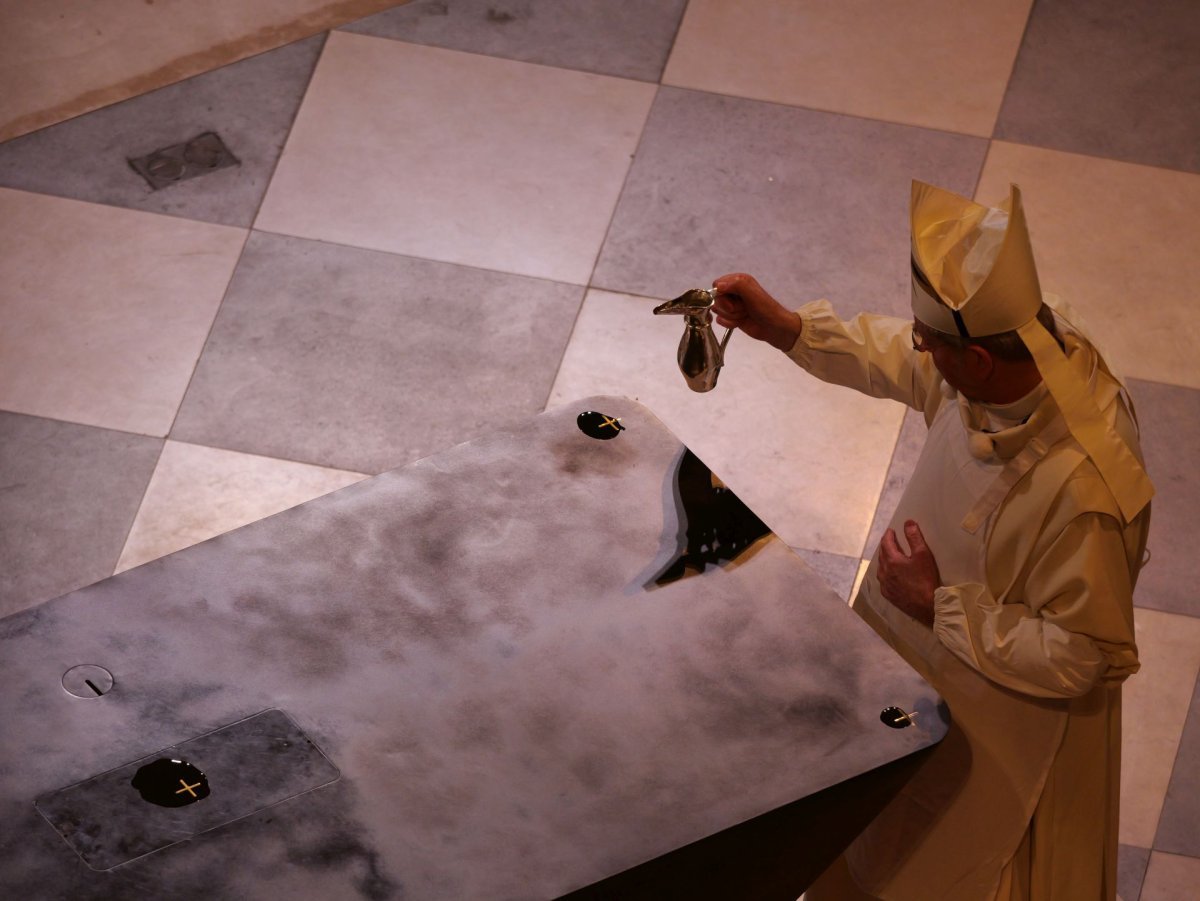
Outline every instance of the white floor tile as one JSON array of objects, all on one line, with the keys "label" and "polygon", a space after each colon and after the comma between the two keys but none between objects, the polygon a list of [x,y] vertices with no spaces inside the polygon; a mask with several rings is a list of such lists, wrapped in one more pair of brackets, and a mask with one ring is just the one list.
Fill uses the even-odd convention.
[{"label": "white floor tile", "polygon": [[1152,852],[1139,901],[1194,901],[1200,897],[1200,859],[1157,852]]},{"label": "white floor tile", "polygon": [[259,215],[258,229],[578,284],[587,283],[656,88],[648,84],[340,32],[331,34]]},{"label": "white floor tile", "polygon": [[917,0],[899,5],[865,0],[781,2],[770,0],[691,0],[663,78],[665,84],[982,136],[991,136],[1031,4],[1030,0],[995,0],[966,4],[952,0]]},{"label": "white floor tile", "polygon": [[161,437],[169,430],[245,240],[246,230],[0,188],[0,342],[0,409]]},{"label": "white floor tile", "polygon": [[115,571],[121,572],[367,478],[361,474],[167,440]]},{"label": "white floor tile", "polygon": [[132,0],[111,0],[102,4],[87,0],[55,0],[43,3],[4,3],[0,12],[0,85],[0,141],[154,89],[276,47],[391,6],[396,0],[290,0],[248,3],[243,0],[211,0],[199,4]]},{"label": "white floor tile", "polygon": [[1123,729],[1120,834],[1120,843],[1148,848],[1152,847],[1200,665],[1200,619],[1139,608],[1135,610],[1136,635],[1142,668],[1123,685]]},{"label": "white floor tile", "polygon": [[1008,194],[1010,181],[1021,187],[1043,290],[1063,295],[1090,325],[1121,375],[1200,389],[1200,325],[1194,313],[1196,286],[1200,281],[1200,216],[1200,175],[999,142],[992,143],[976,195],[981,202],[996,203]]}]

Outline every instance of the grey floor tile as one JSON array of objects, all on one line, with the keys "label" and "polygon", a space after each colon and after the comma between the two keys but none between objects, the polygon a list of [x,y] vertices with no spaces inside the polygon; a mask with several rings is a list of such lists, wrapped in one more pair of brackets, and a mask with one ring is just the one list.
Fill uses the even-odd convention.
[{"label": "grey floor tile", "polygon": [[1140,901],[1194,901],[1197,897],[1197,887],[1200,883],[1200,859],[1183,855],[1174,855],[1153,849],[1143,884]]},{"label": "grey floor tile", "polygon": [[905,411],[905,416],[870,530],[861,555],[866,559],[873,557],[897,507],[922,451],[928,431],[922,414],[910,409]]},{"label": "grey floor tile", "polygon": [[1200,446],[1200,390],[1129,379],[1128,386],[1136,408],[1142,432],[1142,445],[1147,467],[1157,491],[1152,503],[1151,528],[1148,544],[1152,559],[1140,574],[1134,600],[1137,606],[1200,617],[1200,598],[1195,590],[1200,578],[1200,563],[1193,547],[1196,533],[1196,510],[1200,508],[1200,479],[1195,468],[1196,448]]},{"label": "grey floor tile", "polygon": [[996,137],[1015,142],[1193,172],[1200,171],[1200,34],[1200,5],[1186,0],[1131,5],[1123,0],[1062,0],[1035,4],[995,130]]},{"label": "grey floor tile", "polygon": [[1118,860],[1118,880],[1117,893],[1121,901],[1138,901],[1150,855],[1150,850],[1129,845],[1120,845]]},{"label": "grey floor tile", "polygon": [[921,178],[970,195],[980,171],[987,144],[986,140],[674,88],[660,88],[593,278],[593,286],[655,297],[671,297],[735,269],[754,273],[769,291],[790,306],[825,295],[846,315],[865,309],[906,315],[910,304],[908,212],[911,178]]},{"label": "grey floor tile", "polygon": [[178,440],[360,472],[378,473],[480,435],[513,419],[541,412],[582,300],[582,288],[296,238],[252,233],[170,436]]},{"label": "grey floor tile", "polygon": [[156,463],[163,440],[0,411],[0,616],[21,610],[111,575]]},{"label": "grey floor tile", "polygon": [[[0,185],[59,196],[230,225],[250,226],[256,213],[323,45],[323,34],[215,70],[4,143],[0,147]],[[185,141],[207,131],[217,132],[241,164],[154,190],[130,166],[127,161]]]},{"label": "grey floor tile", "polygon": [[848,599],[856,577],[859,559],[832,553],[800,548],[791,549],[797,554],[843,599]]},{"label": "grey floor tile", "polygon": [[1182,735],[1154,842],[1155,850],[1196,857],[1200,857],[1200,680],[1198,680]]},{"label": "grey floor tile", "polygon": [[659,80],[669,54],[687,0],[417,0],[346,25],[341,30],[512,59],[649,81]]}]

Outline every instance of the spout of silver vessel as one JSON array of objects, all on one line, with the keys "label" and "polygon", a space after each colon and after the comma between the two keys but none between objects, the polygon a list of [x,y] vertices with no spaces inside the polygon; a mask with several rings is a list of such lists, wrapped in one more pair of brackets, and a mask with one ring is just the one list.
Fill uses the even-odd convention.
[{"label": "spout of silver vessel", "polygon": [[695,317],[703,317],[715,302],[715,291],[705,289],[692,289],[677,297],[658,306],[653,311],[655,315],[665,315],[674,314]]},{"label": "spout of silver vessel", "polygon": [[672,314],[683,314],[685,328],[678,350],[677,359],[680,370],[691,390],[702,393],[714,389],[723,361],[724,351],[733,330],[727,331],[719,344],[712,329],[713,316],[710,311],[716,298],[713,290],[694,289],[655,308],[655,315]]}]

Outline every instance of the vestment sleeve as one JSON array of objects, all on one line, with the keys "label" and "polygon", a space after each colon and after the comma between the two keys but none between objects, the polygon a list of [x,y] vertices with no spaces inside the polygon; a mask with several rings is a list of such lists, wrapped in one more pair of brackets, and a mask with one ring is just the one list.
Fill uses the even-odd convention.
[{"label": "vestment sleeve", "polygon": [[942,587],[936,590],[934,632],[943,645],[962,660],[998,684],[1030,695],[1062,699],[1085,694],[1098,683],[1117,684],[1139,669],[1132,620],[1132,586],[1125,546],[1119,521],[1103,513],[1085,513],[1071,520],[1032,567],[1025,585],[1024,602],[998,603],[983,585],[972,583]]},{"label": "vestment sleeve", "polygon": [[787,355],[796,363],[822,381],[853,388],[871,396],[897,400],[919,410],[925,410],[936,372],[927,354],[918,353],[912,348],[911,321],[863,313],[848,321],[839,320],[828,300],[817,300],[797,309],[802,325],[801,335]]}]

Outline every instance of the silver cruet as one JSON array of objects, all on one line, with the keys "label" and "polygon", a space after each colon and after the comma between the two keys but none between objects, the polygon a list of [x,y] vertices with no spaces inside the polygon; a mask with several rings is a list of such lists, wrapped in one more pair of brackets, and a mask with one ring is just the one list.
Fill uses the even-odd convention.
[{"label": "silver cruet", "polygon": [[679,345],[677,358],[679,367],[689,387],[695,392],[707,392],[715,387],[720,370],[723,365],[725,348],[734,329],[729,329],[718,343],[712,327],[713,316],[711,310],[717,293],[711,289],[692,289],[678,297],[656,307],[653,311],[655,315],[678,314],[684,316],[685,330]]}]

